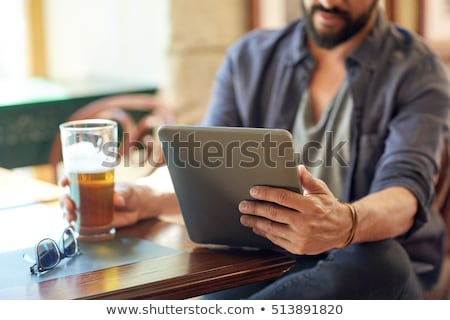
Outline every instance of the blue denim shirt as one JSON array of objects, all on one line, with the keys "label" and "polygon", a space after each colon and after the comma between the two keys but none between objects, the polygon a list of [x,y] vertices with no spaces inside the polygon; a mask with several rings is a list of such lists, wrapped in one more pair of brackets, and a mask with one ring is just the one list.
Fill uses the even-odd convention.
[{"label": "blue denim shirt", "polygon": [[[450,106],[449,83],[445,67],[433,52],[415,35],[389,22],[384,14],[380,12],[374,29],[361,45],[346,60],[347,79],[354,103],[351,133],[352,137],[351,145],[350,166],[343,188],[342,201],[353,201],[379,190],[392,186],[404,186],[414,193],[419,203],[414,225],[407,234],[399,238],[413,260],[420,263],[417,269],[420,274],[434,269],[433,280],[439,269],[443,253],[442,240],[442,224],[437,214],[432,214],[430,209],[434,196],[433,177],[437,171],[442,135],[447,131]],[[203,123],[207,125],[259,127],[292,129],[301,96],[307,87],[316,62],[305,44],[305,29],[303,20],[298,20],[281,30],[256,30],[249,33],[230,48],[216,78],[211,102]]]}]

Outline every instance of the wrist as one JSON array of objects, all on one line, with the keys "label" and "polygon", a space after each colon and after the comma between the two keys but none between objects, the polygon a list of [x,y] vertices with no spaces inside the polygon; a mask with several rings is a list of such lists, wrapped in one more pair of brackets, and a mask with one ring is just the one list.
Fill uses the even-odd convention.
[{"label": "wrist", "polygon": [[160,200],[155,191],[151,187],[144,185],[134,185],[138,206],[138,220],[143,220],[155,217],[161,214],[161,207]]},{"label": "wrist", "polygon": [[138,189],[140,209],[139,216],[139,220],[157,217],[157,216],[166,215],[178,214],[180,211],[176,197],[175,193],[171,191],[163,190],[156,189],[151,186],[144,185],[140,185],[135,187]]},{"label": "wrist", "polygon": [[350,203],[342,203],[346,206],[350,216],[351,220],[351,225],[350,230],[346,239],[344,243],[343,247],[345,247],[353,243],[355,237],[356,231],[358,224],[358,214],[359,216],[358,208],[354,205]]}]

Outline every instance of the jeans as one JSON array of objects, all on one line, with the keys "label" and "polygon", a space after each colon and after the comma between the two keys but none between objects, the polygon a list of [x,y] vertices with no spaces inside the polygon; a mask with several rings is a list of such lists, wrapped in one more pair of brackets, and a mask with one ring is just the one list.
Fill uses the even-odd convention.
[{"label": "jeans", "polygon": [[203,299],[294,299],[298,300],[343,299],[421,299],[423,294],[420,282],[413,269],[410,259],[401,245],[396,240],[384,240],[375,242],[356,244],[340,249],[335,249],[325,254],[314,256],[295,256],[297,262],[289,272],[274,281],[249,285],[206,295]]}]

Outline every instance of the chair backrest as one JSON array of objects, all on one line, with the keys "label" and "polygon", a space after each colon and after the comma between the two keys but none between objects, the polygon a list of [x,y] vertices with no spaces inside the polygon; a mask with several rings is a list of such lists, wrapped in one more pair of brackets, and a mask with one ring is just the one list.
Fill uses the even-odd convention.
[{"label": "chair backrest", "polygon": [[441,155],[440,166],[440,170],[435,184],[436,188],[437,197],[436,198],[436,204],[438,208],[443,208],[447,197],[446,196],[450,190],[450,139],[448,134],[444,139],[444,143],[443,148]]},{"label": "chair backrest", "polygon": [[[145,147],[145,159],[160,159],[162,156],[159,147],[154,147],[157,142],[155,129],[162,124],[173,124],[177,122],[174,113],[155,96],[148,94],[126,94],[106,97],[91,102],[79,109],[70,116],[67,121],[86,119],[99,118],[109,119],[117,121],[122,133],[119,149],[119,155],[128,156],[130,151],[136,145],[124,144],[124,136],[128,142],[137,143]],[[49,164],[51,165],[55,183],[57,180],[57,168],[62,159],[62,151],[59,131],[55,136],[49,156]],[[134,111],[141,114],[137,120],[131,114]]]},{"label": "chair backrest", "polygon": [[441,157],[440,168],[435,185],[436,195],[435,201],[434,203],[436,208],[442,215],[444,221],[446,225],[447,233],[447,238],[446,236],[447,244],[446,248],[448,256],[450,253],[450,134],[447,134],[444,140],[443,150]]}]

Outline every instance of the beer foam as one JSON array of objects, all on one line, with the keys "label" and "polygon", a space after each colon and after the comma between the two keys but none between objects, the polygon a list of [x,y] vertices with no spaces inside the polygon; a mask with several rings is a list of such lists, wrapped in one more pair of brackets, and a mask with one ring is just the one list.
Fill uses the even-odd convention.
[{"label": "beer foam", "polygon": [[63,156],[64,158],[64,166],[67,172],[80,173],[88,173],[103,172],[109,170],[113,167],[114,157],[108,156],[102,152],[102,149],[97,149],[92,143],[85,141],[80,141],[82,142],[65,147]]}]

